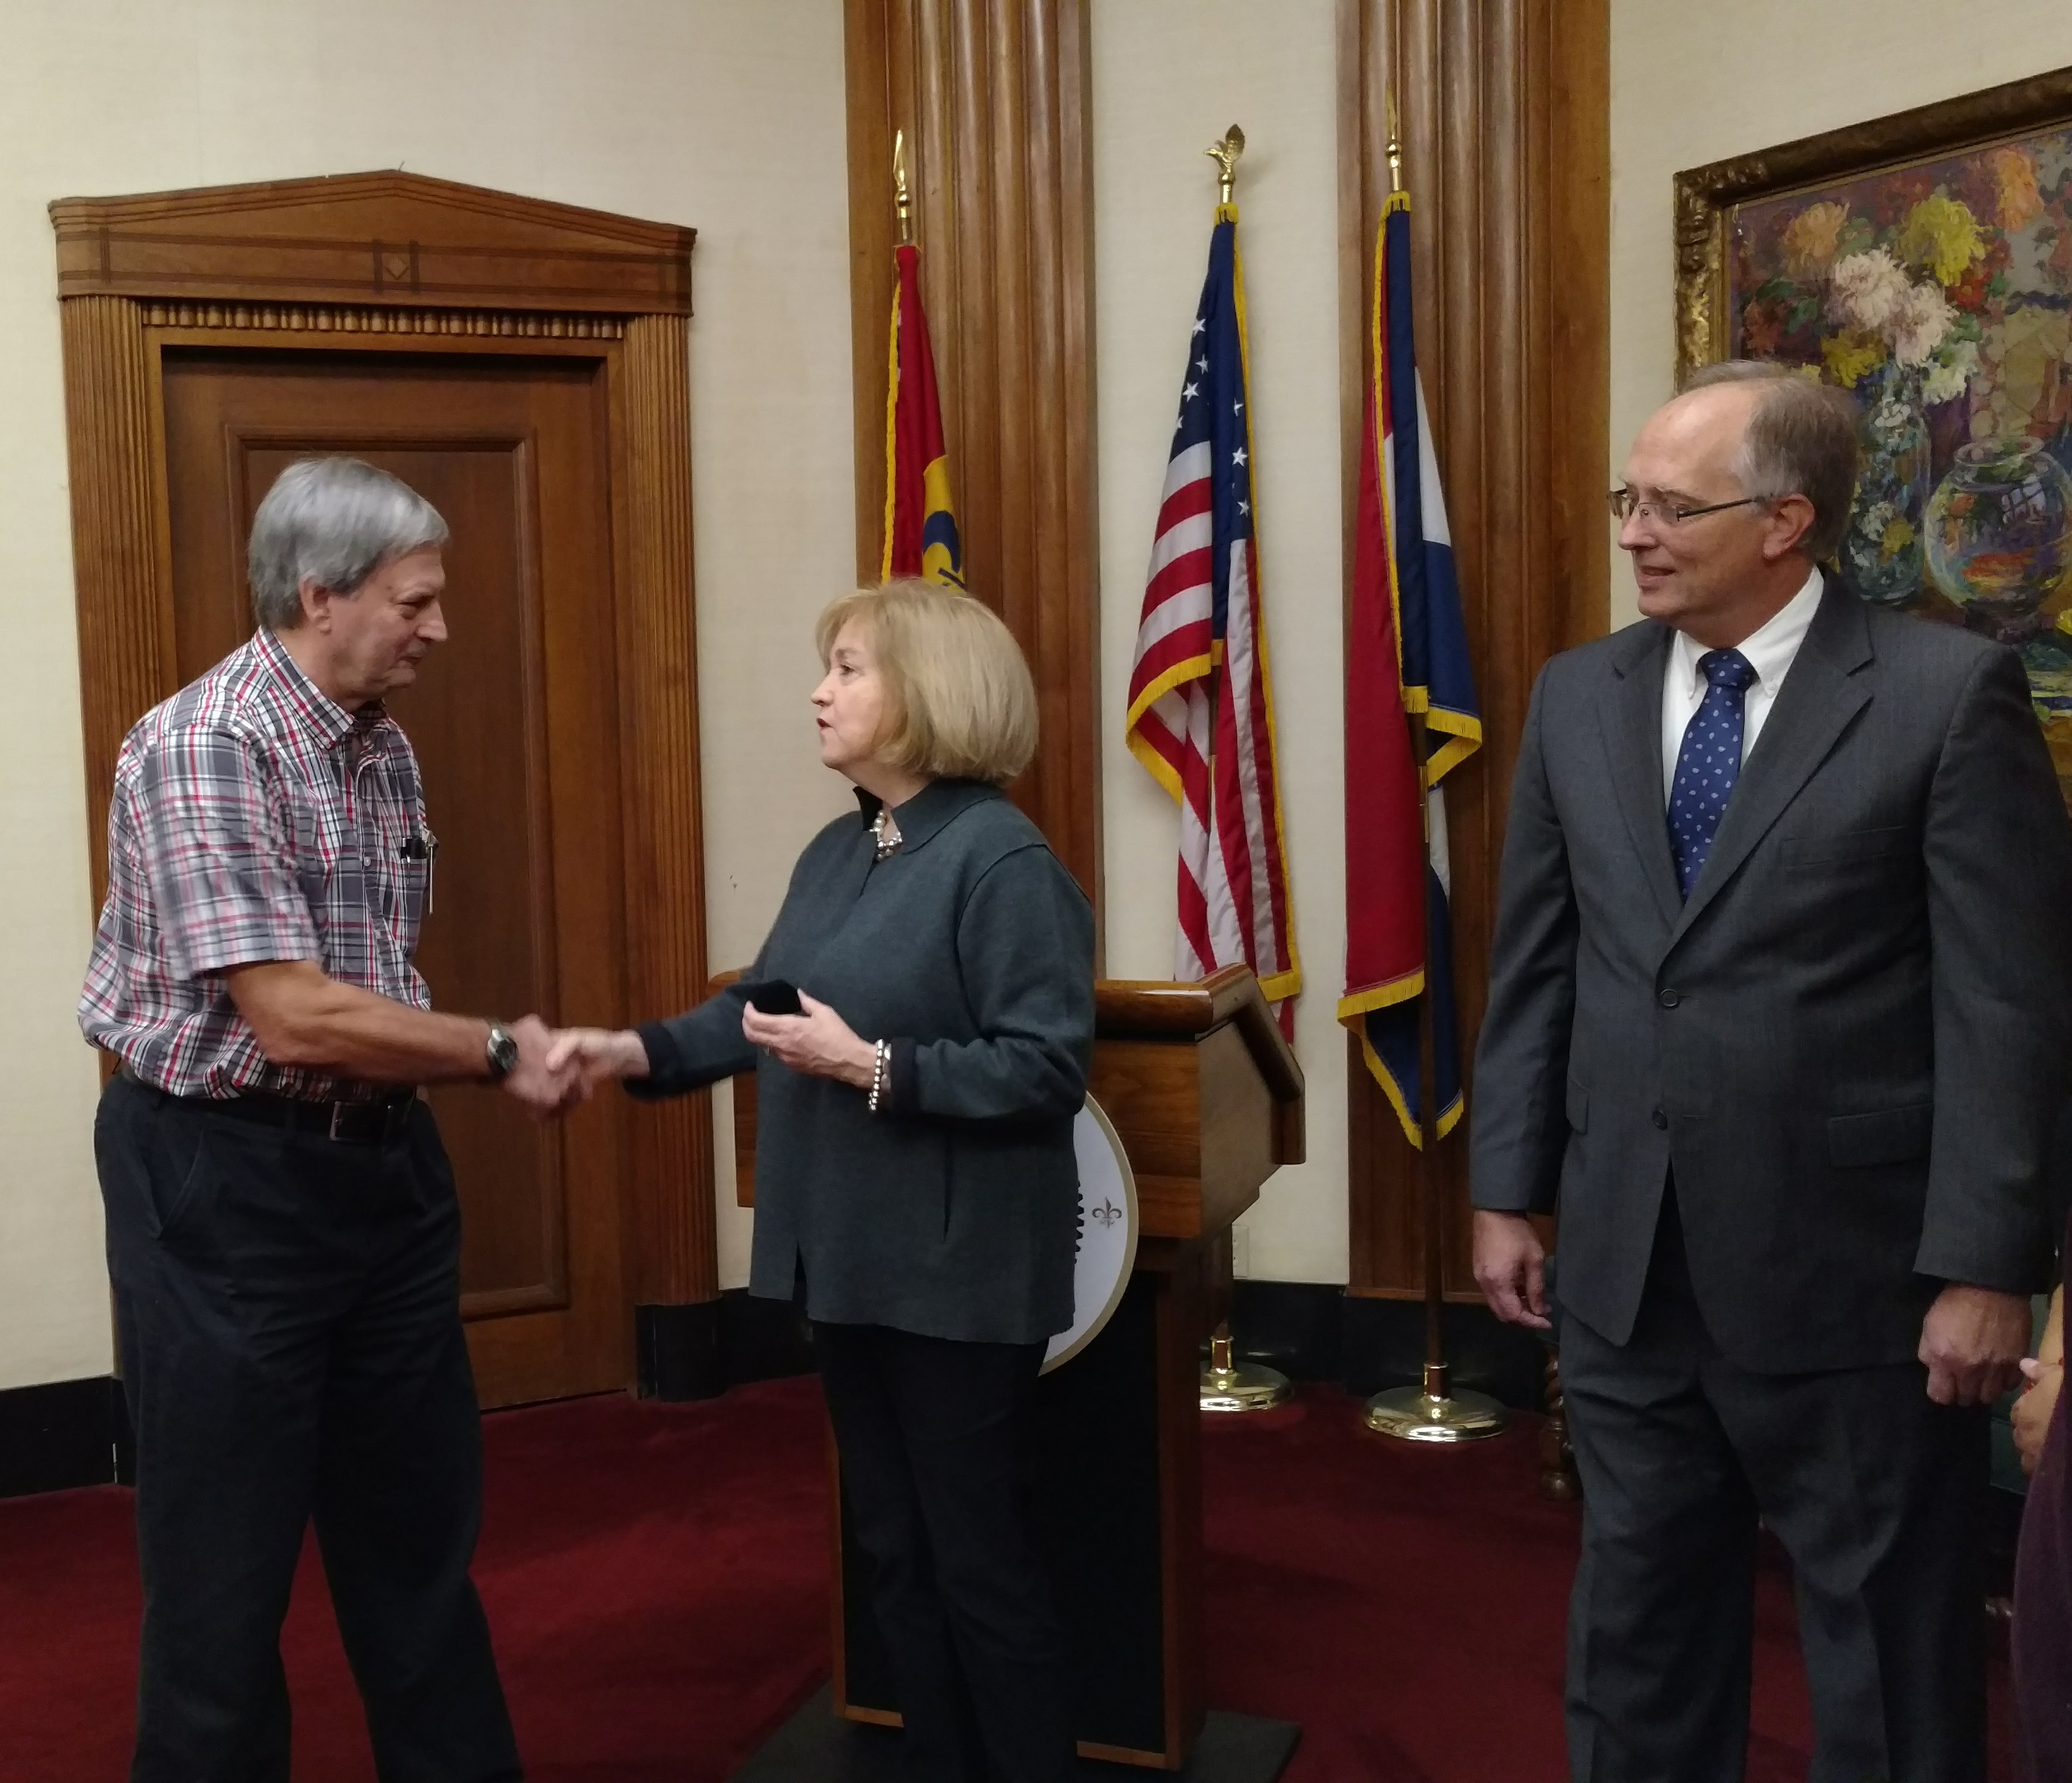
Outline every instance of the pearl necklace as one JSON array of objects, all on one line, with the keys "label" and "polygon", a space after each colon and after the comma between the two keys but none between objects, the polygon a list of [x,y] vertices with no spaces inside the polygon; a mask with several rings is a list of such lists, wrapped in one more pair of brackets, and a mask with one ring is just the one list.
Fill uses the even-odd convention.
[{"label": "pearl necklace", "polygon": [[882,806],[871,827],[875,844],[875,860],[881,862],[901,847],[902,840],[889,807]]}]

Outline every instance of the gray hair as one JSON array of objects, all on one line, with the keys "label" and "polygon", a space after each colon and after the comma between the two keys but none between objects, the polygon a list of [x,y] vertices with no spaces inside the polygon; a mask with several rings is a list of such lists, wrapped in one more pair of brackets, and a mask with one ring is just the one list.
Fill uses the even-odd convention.
[{"label": "gray hair", "polygon": [[1812,504],[1815,516],[1799,548],[1815,565],[1832,561],[1847,529],[1857,475],[1860,416],[1856,403],[1846,392],[1775,362],[1737,359],[1702,367],[1685,380],[1685,391],[1733,383],[1755,383],[1765,386],[1749,418],[1734,468],[1745,494],[1771,499],[1798,493]]},{"label": "gray hair", "polygon": [[248,571],[256,620],[274,632],[292,630],[302,621],[300,585],[306,578],[335,594],[351,596],[386,562],[413,550],[443,545],[450,536],[446,523],[427,500],[394,476],[356,458],[331,457],[300,460],[281,473],[260,504],[254,519],[248,551]]}]

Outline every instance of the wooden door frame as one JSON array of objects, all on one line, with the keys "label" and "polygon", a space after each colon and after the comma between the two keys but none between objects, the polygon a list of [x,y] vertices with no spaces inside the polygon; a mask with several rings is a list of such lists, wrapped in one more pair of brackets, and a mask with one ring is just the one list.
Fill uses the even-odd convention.
[{"label": "wooden door frame", "polygon": [[[179,347],[567,357],[601,361],[606,376],[623,852],[626,1008],[635,1017],[685,1009],[704,995],[705,963],[692,543],[688,341],[693,231],[414,175],[377,173],[52,203],[59,271],[88,820],[95,906],[106,889],[103,835],[117,751],[135,719],[176,691],[162,355]],[[646,1351],[703,1351],[677,1389],[716,1391],[709,1318],[656,1319],[717,1300],[709,1101],[700,1094],[641,1111],[631,1126],[627,1278]]]}]

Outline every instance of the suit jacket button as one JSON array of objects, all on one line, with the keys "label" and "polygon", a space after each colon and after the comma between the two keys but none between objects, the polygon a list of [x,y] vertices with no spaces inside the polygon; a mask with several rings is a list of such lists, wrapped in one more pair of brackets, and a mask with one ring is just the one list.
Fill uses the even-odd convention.
[{"label": "suit jacket button", "polygon": [[1669,1120],[1665,1111],[1659,1107],[1652,1111],[1651,1118],[1653,1124],[1657,1129],[1666,1130],[1669,1124]]},{"label": "suit jacket button", "polygon": [[1680,992],[1675,989],[1665,988],[1658,992],[1658,1001],[1660,1006],[1666,1009],[1676,1008],[1680,1001]]}]

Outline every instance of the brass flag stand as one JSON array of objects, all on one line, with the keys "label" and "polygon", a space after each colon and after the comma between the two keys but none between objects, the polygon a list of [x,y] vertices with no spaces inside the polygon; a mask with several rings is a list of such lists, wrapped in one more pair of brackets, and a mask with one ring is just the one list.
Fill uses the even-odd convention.
[{"label": "brass flag stand", "polygon": [[[1433,1155],[1440,1142],[1432,992],[1429,974],[1426,994],[1419,998],[1420,1144],[1417,1171],[1423,1208],[1425,1356],[1420,1385],[1383,1391],[1367,1401],[1363,1415],[1368,1428],[1400,1441],[1452,1444],[1482,1440],[1502,1433],[1507,1421],[1504,1407],[1487,1395],[1452,1389],[1443,1334],[1445,1232],[1448,1211],[1442,1176]],[[1430,747],[1424,713],[1414,712],[1408,716],[1420,795],[1425,875],[1431,872]],[[1400,146],[1392,95],[1387,151],[1393,193],[1403,192]]]},{"label": "brass flag stand", "polygon": [[[1442,1326],[1444,1298],[1444,1233],[1447,1214],[1443,1177],[1433,1156],[1437,1145],[1436,1056],[1431,996],[1429,993],[1419,1000],[1420,1109],[1424,1143],[1418,1149],[1418,1177],[1423,1207],[1425,1358],[1420,1385],[1383,1391],[1367,1400],[1363,1414],[1368,1428],[1398,1440],[1445,1444],[1478,1440],[1502,1433],[1508,1419],[1500,1403],[1477,1391],[1452,1390]],[[1423,714],[1411,715],[1413,750],[1421,789],[1424,787],[1429,744]],[[1429,804],[1427,788],[1424,832],[1428,873],[1429,869]],[[1395,144],[1391,141],[1392,170],[1397,161]]]}]

